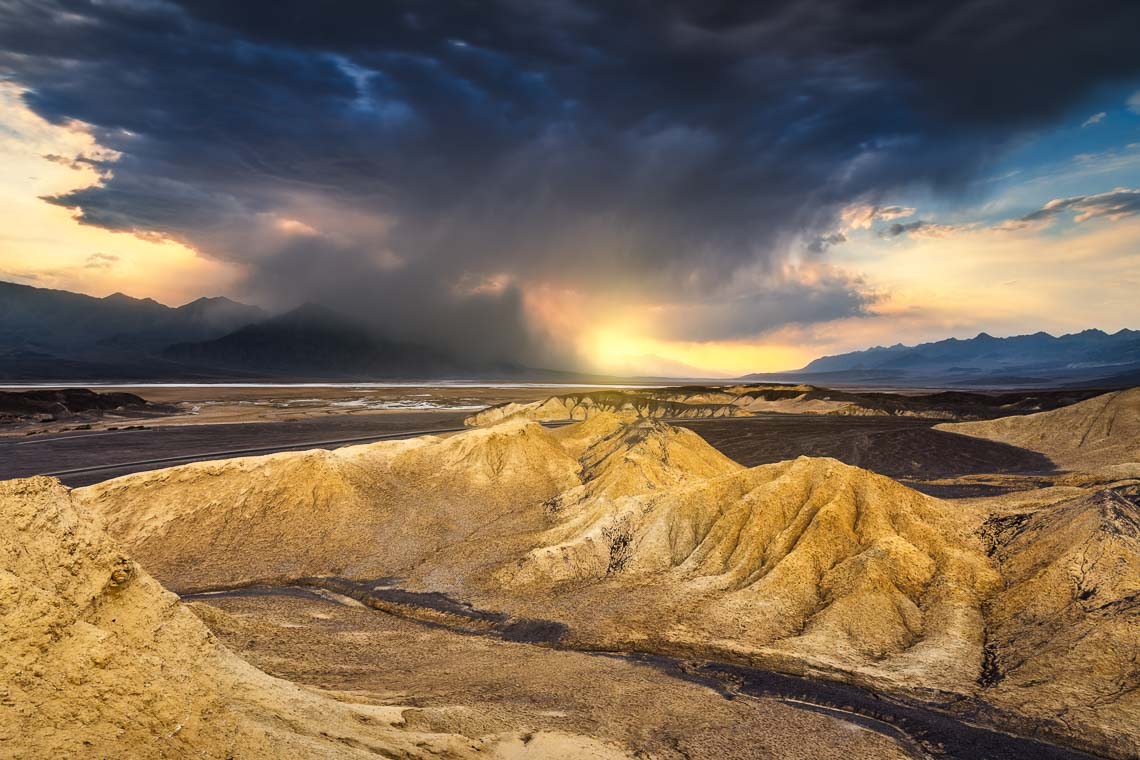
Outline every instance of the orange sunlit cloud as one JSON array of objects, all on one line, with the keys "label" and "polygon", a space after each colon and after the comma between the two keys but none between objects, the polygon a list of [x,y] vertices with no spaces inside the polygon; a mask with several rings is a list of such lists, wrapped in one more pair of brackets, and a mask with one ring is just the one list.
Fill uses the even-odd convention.
[{"label": "orange sunlit cloud", "polygon": [[6,167],[0,181],[0,278],[37,286],[64,289],[102,296],[119,290],[138,297],[148,296],[170,303],[182,303],[206,294],[229,291],[240,274],[234,267],[203,258],[190,248],[172,241],[150,239],[79,224],[68,209],[45,203],[40,197],[94,185],[102,180],[96,169],[73,158],[106,156],[83,124],[53,125],[36,116],[23,105],[18,88],[0,82],[0,163]]}]

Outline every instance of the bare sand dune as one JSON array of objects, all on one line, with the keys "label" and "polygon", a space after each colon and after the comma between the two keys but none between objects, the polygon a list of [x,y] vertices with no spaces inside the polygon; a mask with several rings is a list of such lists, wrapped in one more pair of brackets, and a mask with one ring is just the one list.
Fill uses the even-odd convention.
[{"label": "bare sand dune", "polygon": [[551,731],[540,735],[489,735],[471,713],[346,703],[263,674],[222,647],[200,621],[72,507],[69,491],[50,478],[0,482],[0,717],[0,754],[6,757],[259,758],[302,757],[338,758],[391,757],[419,758],[538,757],[614,758],[623,755],[592,740]]},{"label": "bare sand dune", "polygon": [[938,425],[937,429],[1003,442],[1043,453],[1048,456],[1059,466],[1071,469],[1087,469],[1140,461],[1140,387],[1101,395],[1063,408],[1024,416],[1006,417],[993,420]]}]

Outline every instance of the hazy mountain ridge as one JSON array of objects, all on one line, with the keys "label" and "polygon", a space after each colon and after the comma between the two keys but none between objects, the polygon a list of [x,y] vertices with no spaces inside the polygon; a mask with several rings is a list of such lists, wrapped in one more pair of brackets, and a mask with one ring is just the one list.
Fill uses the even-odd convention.
[{"label": "hazy mountain ridge", "polygon": [[[82,382],[116,380],[237,379],[503,378],[573,382],[613,382],[616,378],[533,368],[506,362],[486,362],[455,356],[429,346],[401,341],[325,306],[311,304],[271,317],[263,309],[219,297],[204,297],[174,308],[148,298],[134,298],[118,292],[103,298],[0,281],[0,380],[15,382]],[[796,371],[745,375],[740,381],[803,381],[817,386],[836,385],[935,387],[1069,386],[1107,388],[1133,386],[1140,375],[1140,331],[1126,329],[1110,334],[1096,329],[1055,337],[1043,332],[997,339],[983,332],[969,340],[949,339],[910,347],[899,344],[819,358]]]},{"label": "hazy mountain ridge", "polygon": [[968,368],[985,369],[1003,368],[1011,366],[1067,366],[1076,363],[1090,363],[1103,366],[1112,366],[1133,361],[1140,361],[1140,331],[1123,329],[1111,335],[1095,328],[1056,337],[1044,332],[998,339],[983,332],[973,338],[963,340],[955,338],[909,346],[874,347],[866,350],[818,358],[799,370],[806,372],[899,368],[947,364],[949,369],[955,369],[955,362],[969,362]]},{"label": "hazy mountain ridge", "polygon": [[379,331],[324,306],[309,303],[283,314],[269,316],[264,310],[222,297],[201,298],[179,307],[168,307],[150,298],[136,299],[118,292],[102,299],[71,292],[0,282],[0,379],[11,381],[58,381],[259,378],[322,379],[368,379],[378,377],[451,377],[481,375],[516,377],[521,374],[551,376],[564,374],[502,363],[483,364],[462,360],[427,346],[394,340]]},{"label": "hazy mountain ridge", "polygon": [[32,383],[181,380],[334,380],[478,378],[558,382],[615,382],[615,377],[530,367],[503,361],[487,361],[455,356],[426,345],[397,340],[373,327],[320,304],[306,304],[283,314],[269,316],[264,310],[222,297],[201,298],[174,309],[148,298],[138,299],[118,293],[102,298],[0,281],[0,381]]},{"label": "hazy mountain ridge", "polygon": [[239,303],[223,297],[199,299],[178,307],[169,307],[149,298],[138,299],[119,293],[100,298],[64,291],[0,282],[0,349],[9,352],[45,353],[58,356],[75,357],[111,351],[142,352],[157,350],[176,342],[214,338],[266,317],[266,312],[259,307]]},{"label": "hazy mountain ridge", "polygon": [[817,358],[797,371],[748,374],[742,380],[787,379],[811,379],[817,382],[914,385],[1037,385],[1065,383],[1113,385],[1116,377],[1124,380],[1140,370],[1140,331],[1125,329],[1109,334],[1096,328],[1056,337],[1045,332],[998,338],[983,332],[970,339],[953,338],[910,346],[898,344]]},{"label": "hazy mountain ridge", "polygon": [[315,372],[328,375],[369,373],[374,376],[438,375],[462,371],[462,366],[455,359],[425,346],[394,341],[327,308],[313,304],[306,304],[290,312],[245,326],[226,335],[208,341],[176,343],[161,352],[164,358],[195,366],[252,372],[262,371],[277,374],[309,374]]}]

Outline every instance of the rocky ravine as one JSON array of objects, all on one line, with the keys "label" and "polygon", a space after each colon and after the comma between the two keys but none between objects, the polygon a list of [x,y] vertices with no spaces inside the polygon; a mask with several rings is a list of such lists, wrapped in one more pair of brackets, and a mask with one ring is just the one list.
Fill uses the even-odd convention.
[{"label": "rocky ravine", "polygon": [[[704,656],[848,680],[934,702],[983,705],[1007,725],[1124,757],[1140,754],[1135,662],[1140,653],[1140,628],[1120,581],[1108,592],[1115,601],[1094,615],[1055,615],[1044,599],[1068,610],[1079,595],[1064,573],[1038,571],[1035,556],[1084,558],[1093,550],[1101,567],[1134,568],[1138,552],[1135,542],[1116,539],[1087,543],[1075,529],[1051,533],[1050,544],[1036,532],[978,531],[955,507],[869,472],[831,460],[806,458],[744,470],[693,434],[652,420],[630,420],[604,414],[556,431],[519,420],[458,435],[200,464],[134,475],[76,491],[77,498],[162,581],[183,591],[332,574],[362,580],[394,575],[410,591],[441,591],[518,619],[537,618],[567,625],[569,645]],[[1074,525],[1096,525],[1100,501],[1064,506]],[[1049,652],[1037,665],[1016,662],[1015,652]],[[1065,644],[1084,640],[1111,642],[1111,651]],[[1056,508],[1046,498],[1032,512]],[[1033,623],[1038,613],[1049,628]]]}]

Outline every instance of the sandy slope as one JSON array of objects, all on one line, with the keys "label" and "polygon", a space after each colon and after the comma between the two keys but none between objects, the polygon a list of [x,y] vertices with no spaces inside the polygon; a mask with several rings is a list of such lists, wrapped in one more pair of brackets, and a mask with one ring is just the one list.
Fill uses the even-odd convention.
[{"label": "sandy slope", "polygon": [[[261,758],[298,757],[340,758],[373,757],[619,757],[621,753],[587,739],[550,732],[524,743],[519,735],[481,737],[478,730],[460,733],[478,721],[446,710],[420,711],[397,707],[347,704],[263,674],[221,647],[201,622],[73,508],[68,491],[50,478],[0,482],[0,757]],[[410,728],[411,723],[437,726],[432,730]]]},{"label": "sandy slope", "polygon": [[525,510],[541,514],[540,503],[577,484],[577,463],[542,427],[520,423],[442,439],[427,437],[326,451],[320,450],[200,463],[128,476],[77,491],[78,495],[105,516],[109,532],[125,543],[140,562],[175,590],[238,583],[258,579],[333,574],[364,578],[404,574],[440,550],[479,531],[489,538],[498,534],[494,522],[512,511],[524,510],[515,522],[501,526],[513,533],[526,518]]},{"label": "sandy slope", "polygon": [[1044,453],[1060,466],[1071,469],[1088,469],[1110,465],[1140,461],[1140,387],[1106,394],[1056,410],[1018,417],[1006,417],[993,420],[937,425],[937,429],[999,441]]},{"label": "sandy slope", "polygon": [[1134,483],[1111,486],[1036,509],[992,518],[985,528],[1006,584],[1005,592],[993,599],[987,611],[990,639],[997,655],[986,696],[990,701],[1021,714],[1043,716],[1064,726],[1080,726],[1082,732],[1123,756],[1140,756],[1140,738],[1135,731],[1140,713],[1140,485]]}]

